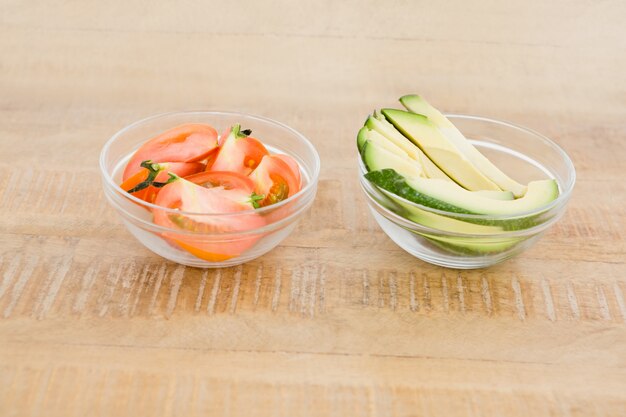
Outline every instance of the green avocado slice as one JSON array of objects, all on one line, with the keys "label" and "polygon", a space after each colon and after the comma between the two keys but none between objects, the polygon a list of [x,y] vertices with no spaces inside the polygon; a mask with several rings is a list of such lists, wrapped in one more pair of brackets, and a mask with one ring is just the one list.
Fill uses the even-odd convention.
[{"label": "green avocado slice", "polygon": [[452,180],[421,151],[422,150],[400,133],[392,124],[388,122],[380,112],[375,111],[373,116],[368,117],[365,126],[371,130],[379,133],[384,136],[407,153],[409,157],[419,162],[426,176],[430,178],[438,178],[450,181]]},{"label": "green avocado slice", "polygon": [[468,190],[472,191],[485,190],[501,190],[498,186],[481,173],[460,150],[444,136],[433,122],[425,116],[394,109],[383,109],[382,113],[400,132],[414,143],[443,171],[453,180]]},{"label": "green avocado slice", "polygon": [[450,142],[454,144],[459,151],[466,156],[469,161],[483,174],[502,189],[512,191],[515,197],[522,197],[526,191],[526,187],[512,179],[503,172],[473,146],[457,128],[440,112],[419,95],[405,95],[399,100],[404,107],[411,112],[425,116],[437,126],[441,132]]},{"label": "green avocado slice", "polygon": [[365,166],[368,171],[377,171],[387,169],[393,169],[401,175],[410,177],[423,175],[420,165],[416,161],[403,157],[384,147],[368,139],[363,145],[361,153],[362,159]]},{"label": "green avocado slice", "polygon": [[367,139],[367,134],[369,130],[368,128],[364,126],[359,131],[357,135],[357,148],[360,153]]},{"label": "green avocado slice", "polygon": [[551,179],[535,181],[529,183],[527,192],[524,197],[514,200],[496,200],[473,193],[441,180],[412,177],[404,177],[392,169],[384,169],[366,173],[364,177],[377,186],[408,201],[450,213],[450,217],[454,217],[454,213],[463,214],[482,214],[498,216],[509,216],[515,218],[502,220],[464,219],[464,221],[481,224],[501,225],[505,230],[516,230],[535,225],[530,216],[524,216],[524,213],[538,209],[548,204],[557,198],[559,194],[558,186],[555,180]]},{"label": "green avocado slice", "polygon": [[[428,178],[426,171],[419,161],[410,158],[408,154],[401,148],[384,136],[373,130],[360,130],[358,138],[364,142],[360,148],[363,161],[368,171],[374,171],[384,169],[395,169],[397,172],[406,177],[419,177]],[[499,200],[511,200],[514,198],[512,193],[508,191],[483,190],[470,192],[487,198]],[[448,179],[444,180],[450,187],[465,191],[462,187]]]}]

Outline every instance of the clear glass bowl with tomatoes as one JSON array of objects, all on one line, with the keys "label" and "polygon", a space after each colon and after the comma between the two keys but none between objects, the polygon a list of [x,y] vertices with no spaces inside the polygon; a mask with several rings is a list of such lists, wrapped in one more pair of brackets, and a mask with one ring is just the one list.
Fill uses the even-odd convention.
[{"label": "clear glass bowl with tomatoes", "polygon": [[247,262],[270,251],[292,232],[301,216],[312,204],[315,197],[320,167],[319,155],[313,145],[300,133],[285,125],[267,118],[240,113],[208,112],[181,112],[159,115],[136,122],[116,133],[103,147],[100,157],[100,165],[105,195],[133,236],[155,253],[174,262],[195,267],[227,267]]}]

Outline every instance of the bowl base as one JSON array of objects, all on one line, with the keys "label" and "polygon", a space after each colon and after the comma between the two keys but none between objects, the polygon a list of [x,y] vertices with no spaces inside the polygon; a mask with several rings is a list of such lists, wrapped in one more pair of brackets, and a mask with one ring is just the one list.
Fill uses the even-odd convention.
[{"label": "bowl base", "polygon": [[372,215],[388,237],[401,248],[417,258],[434,265],[455,269],[479,269],[495,265],[519,254],[535,243],[539,235],[529,237],[506,249],[497,252],[467,255],[461,252],[452,250],[433,239],[407,230],[392,222],[370,207]]}]

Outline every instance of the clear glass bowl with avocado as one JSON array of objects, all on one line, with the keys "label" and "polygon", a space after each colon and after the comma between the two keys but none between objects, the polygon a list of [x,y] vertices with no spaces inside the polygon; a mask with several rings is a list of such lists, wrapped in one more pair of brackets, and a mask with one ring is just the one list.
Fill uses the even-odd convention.
[{"label": "clear glass bowl with avocado", "polygon": [[425,261],[446,267],[464,269],[486,267],[515,256],[533,244],[562,215],[575,183],[575,170],[571,160],[561,148],[549,139],[531,130],[505,122],[481,117],[458,115],[443,115],[419,96],[411,95],[399,99],[407,110],[383,109],[369,116],[357,136],[361,185],[374,218],[389,237],[407,252]]}]

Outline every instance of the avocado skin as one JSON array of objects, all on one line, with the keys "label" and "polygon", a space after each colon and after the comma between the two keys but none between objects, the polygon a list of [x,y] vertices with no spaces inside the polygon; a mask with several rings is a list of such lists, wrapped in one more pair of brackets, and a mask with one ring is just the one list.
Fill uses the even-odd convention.
[{"label": "avocado skin", "polygon": [[[506,231],[499,225],[495,226],[476,221],[467,224],[480,224],[474,227],[484,227],[494,229],[489,236],[471,238],[442,236],[436,234],[422,233],[407,228],[408,232],[421,236],[440,248],[459,254],[477,256],[502,252],[511,248],[524,239],[517,237],[506,238],[498,240],[497,235]],[[396,195],[405,194],[405,200],[409,200],[409,196],[419,199],[420,203],[429,203],[428,197],[409,187],[401,176],[392,169],[377,171],[372,171],[373,175],[365,175],[369,180],[383,177],[395,185],[387,187],[401,190]],[[387,199],[393,205],[385,207],[412,221],[413,213],[423,211],[416,207],[407,207],[402,203],[387,194]],[[446,218],[452,222],[466,220],[464,219],[457,219],[453,216],[447,216],[436,214],[430,215],[440,217],[444,222]],[[430,221],[426,220],[414,220],[417,223],[431,228]],[[461,233],[462,227],[456,226]],[[430,199],[438,202],[440,200]]]},{"label": "avocado skin", "polygon": [[476,214],[459,207],[449,204],[419,192],[408,185],[404,177],[399,174],[393,169],[383,169],[378,171],[371,171],[365,174],[365,178],[375,184],[375,185],[403,198],[412,202],[436,209],[453,213],[470,214]]},{"label": "avocado skin", "polygon": [[364,146],[367,139],[367,133],[369,129],[368,128],[364,126],[359,131],[357,135],[357,147],[359,152],[361,152]]},{"label": "avocado skin", "polygon": [[406,181],[405,178],[392,169],[384,169],[377,171],[371,171],[365,174],[365,178],[375,185],[409,201],[431,208],[449,212],[449,217],[471,223],[484,225],[497,226],[501,227],[505,231],[512,231],[526,229],[537,225],[541,223],[541,213],[529,216],[504,220],[494,219],[470,219],[459,216],[453,214],[481,214],[464,209],[434,198],[419,192],[411,187]]}]

